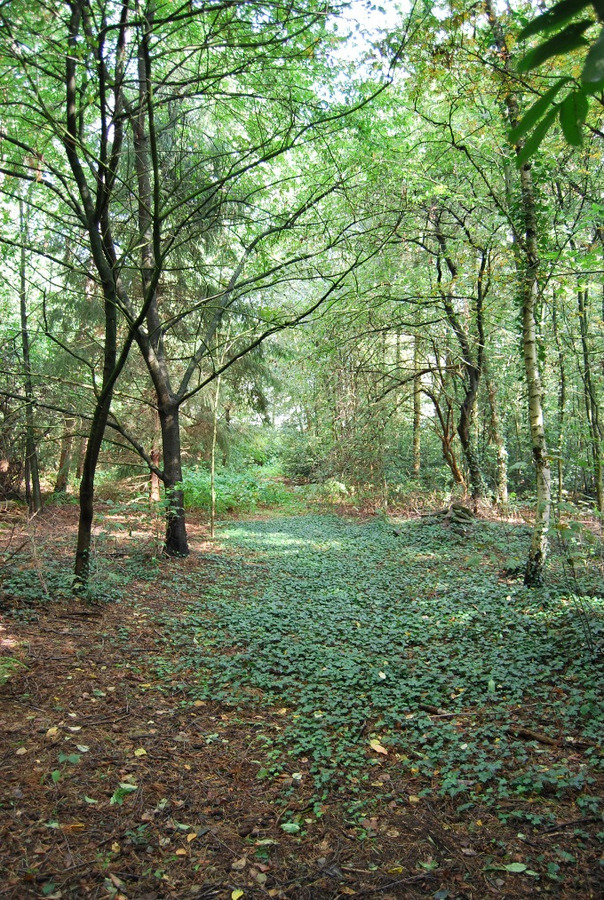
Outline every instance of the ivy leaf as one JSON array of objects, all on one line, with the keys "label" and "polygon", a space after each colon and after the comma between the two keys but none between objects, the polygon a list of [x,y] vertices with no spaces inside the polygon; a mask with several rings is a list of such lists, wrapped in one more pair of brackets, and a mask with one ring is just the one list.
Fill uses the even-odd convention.
[{"label": "ivy leaf", "polygon": [[573,146],[580,146],[583,140],[582,127],[586,117],[588,109],[588,102],[585,93],[581,91],[573,91],[564,99],[559,108],[559,116],[562,129],[567,142]]},{"label": "ivy leaf", "polygon": [[527,53],[519,62],[517,68],[519,72],[527,72],[538,67],[551,57],[568,53],[582,46],[588,46],[587,40],[582,36],[585,30],[593,24],[591,20],[585,19],[577,23],[573,23],[554,36]]},{"label": "ivy leaf", "polygon": [[597,39],[590,49],[587,55],[581,77],[584,84],[595,85],[601,84],[604,80],[604,26],[603,26]]},{"label": "ivy leaf", "polygon": [[518,36],[518,40],[521,41],[529,37],[557,26],[561,25],[576,14],[589,5],[589,0],[561,0],[550,9],[538,16],[522,29]]},{"label": "ivy leaf", "polygon": [[511,130],[509,137],[512,144],[514,144],[529,131],[546,112],[550,106],[552,101],[563,86],[573,79],[567,77],[559,79],[552,87],[529,108],[515,128]]}]

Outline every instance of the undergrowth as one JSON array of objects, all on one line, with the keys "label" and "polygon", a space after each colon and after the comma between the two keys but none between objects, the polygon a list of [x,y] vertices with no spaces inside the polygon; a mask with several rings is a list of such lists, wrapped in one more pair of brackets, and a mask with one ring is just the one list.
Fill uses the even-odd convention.
[{"label": "undergrowth", "polygon": [[[258,725],[257,742],[265,760],[258,777],[274,778],[286,770],[305,768],[319,790],[339,788],[360,798],[376,762],[388,754],[412,778],[420,779],[421,790],[492,805],[529,798],[532,803],[572,794],[579,807],[596,814],[600,805],[590,789],[596,772],[602,769],[604,659],[589,647],[579,611],[561,585],[535,592],[502,575],[504,559],[524,556],[528,529],[507,524],[479,522],[463,537],[440,525],[408,520],[393,530],[386,521],[357,524],[332,516],[311,516],[246,522],[225,526],[221,537],[235,558],[220,554],[207,558],[207,582],[201,586],[179,575],[178,590],[193,597],[187,615],[165,616],[172,642],[169,655],[158,661],[158,674],[180,673],[179,689],[188,692],[190,700],[213,700],[245,710],[251,704],[280,712],[279,724]],[[590,631],[601,648],[604,602],[592,597]],[[544,735],[545,742],[530,740],[531,731]]]}]

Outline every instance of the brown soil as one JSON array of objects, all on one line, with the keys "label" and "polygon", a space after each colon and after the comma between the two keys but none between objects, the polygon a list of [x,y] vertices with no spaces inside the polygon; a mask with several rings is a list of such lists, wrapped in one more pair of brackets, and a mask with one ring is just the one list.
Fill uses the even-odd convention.
[{"label": "brown soil", "polygon": [[[604,869],[595,832],[603,828],[570,802],[557,808],[557,824],[521,834],[517,827],[504,826],[491,810],[474,808],[459,816],[452,802],[417,798],[418,786],[400,777],[395,760],[381,759],[366,790],[382,797],[362,823],[347,819],[344,800],[327,799],[319,807],[313,803],[312,787],[285,776],[272,783],[257,778],[262,761],[254,735],[254,717],[279,723],[280,710],[250,709],[244,711],[189,700],[176,686],[149,675],[159,650],[165,652],[167,637],[154,616],[187,600],[165,595],[160,579],[129,583],[120,603],[86,604],[73,599],[52,599],[47,605],[23,609],[0,619],[2,652],[23,662],[0,690],[0,897],[97,898],[221,898],[374,898],[524,898],[534,893],[563,898],[594,898],[604,895]],[[37,524],[32,548],[70,563],[77,513],[69,507],[46,512]],[[192,554],[187,560],[161,562],[161,568],[204,574],[204,552],[209,548],[204,527],[198,524],[190,527]],[[563,882],[504,870],[511,860],[520,863],[528,856],[561,865]],[[294,811],[302,814],[300,834],[288,834],[279,826]],[[126,536],[113,550],[116,566],[129,545]],[[32,538],[17,522],[12,545]],[[135,538],[152,552],[154,536],[142,533]],[[570,861],[560,859],[559,847],[569,851]]]}]

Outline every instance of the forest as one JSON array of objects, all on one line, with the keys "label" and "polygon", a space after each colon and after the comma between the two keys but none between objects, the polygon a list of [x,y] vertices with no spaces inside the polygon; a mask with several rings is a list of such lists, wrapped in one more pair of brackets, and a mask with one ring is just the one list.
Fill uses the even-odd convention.
[{"label": "forest", "polygon": [[0,895],[9,898],[188,898],[308,900],[359,898],[601,897],[604,879],[604,3],[573,0],[535,4],[520,0],[93,0],[0,0]]}]

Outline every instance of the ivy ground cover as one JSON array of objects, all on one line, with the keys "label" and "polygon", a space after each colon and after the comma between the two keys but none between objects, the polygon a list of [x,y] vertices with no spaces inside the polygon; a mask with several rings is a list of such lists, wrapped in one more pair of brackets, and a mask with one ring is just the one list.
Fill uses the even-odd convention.
[{"label": "ivy ground cover", "polygon": [[[501,575],[501,560],[521,549],[527,537],[522,528],[501,523],[476,523],[471,534],[459,535],[445,527],[416,520],[397,524],[378,519],[360,524],[333,516],[306,516],[228,524],[220,535],[229,555],[214,555],[212,576],[186,614],[169,619],[179,648],[180,666],[195,677],[187,689],[192,699],[212,700],[243,709],[250,702],[280,709],[282,724],[256,736],[269,761],[258,773],[269,780],[291,770],[313,780],[316,790],[345,791],[352,810],[366,806],[364,786],[376,765],[389,758],[415,781],[420,795],[438,794],[458,798],[460,805],[487,802],[509,816],[510,800],[531,798],[534,819],[552,814],[548,801],[569,792],[584,813],[599,814],[599,800],[591,788],[602,765],[601,747],[604,724],[602,658],[587,648],[581,612],[563,590],[531,591]],[[591,629],[598,631],[602,608],[593,599]]]}]

